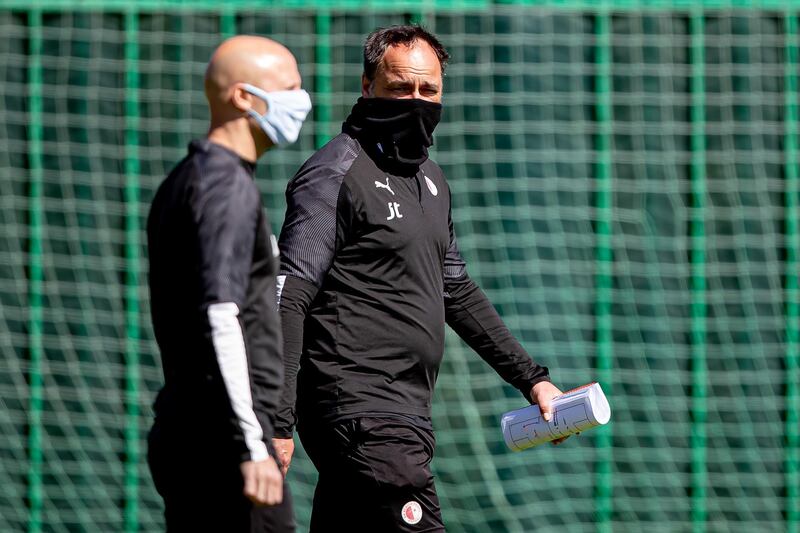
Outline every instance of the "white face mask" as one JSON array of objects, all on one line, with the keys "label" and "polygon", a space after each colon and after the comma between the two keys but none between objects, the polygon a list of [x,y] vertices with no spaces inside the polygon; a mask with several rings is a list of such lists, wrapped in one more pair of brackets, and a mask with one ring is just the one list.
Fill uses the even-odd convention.
[{"label": "white face mask", "polygon": [[309,94],[304,90],[296,90],[267,92],[249,84],[243,84],[243,89],[265,101],[268,106],[267,114],[262,115],[251,109],[247,112],[258,124],[275,145],[282,146],[291,144],[297,140],[302,125],[312,106]]}]

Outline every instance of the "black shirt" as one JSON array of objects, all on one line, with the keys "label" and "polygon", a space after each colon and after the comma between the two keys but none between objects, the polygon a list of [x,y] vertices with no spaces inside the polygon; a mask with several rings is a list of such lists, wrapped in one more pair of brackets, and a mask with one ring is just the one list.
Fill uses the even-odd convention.
[{"label": "black shirt", "polygon": [[465,264],[458,250],[450,212],[450,192],[441,169],[430,158],[418,166],[395,165],[382,156],[381,146],[346,125],[344,131],[310,158],[287,186],[287,213],[280,238],[282,286],[279,306],[283,323],[286,378],[275,434],[289,437],[297,419],[323,420],[375,411],[430,417],[431,397],[444,349],[444,327],[445,321],[504,378],[527,395],[534,384],[547,379],[547,369],[535,364],[507,329],[482,291],[467,275]]},{"label": "black shirt", "polygon": [[150,268],[149,277],[153,326],[162,357],[165,383],[155,403],[156,418],[164,421],[164,426],[193,432],[192,436],[212,435],[216,440],[233,442],[242,460],[266,458],[266,442],[272,437],[274,416],[282,377],[280,326],[275,295],[275,278],[278,267],[276,238],[271,235],[259,192],[253,178],[255,165],[223,147],[207,140],[191,142],[188,156],[178,164],[158,189],[152,204],[147,227]]}]

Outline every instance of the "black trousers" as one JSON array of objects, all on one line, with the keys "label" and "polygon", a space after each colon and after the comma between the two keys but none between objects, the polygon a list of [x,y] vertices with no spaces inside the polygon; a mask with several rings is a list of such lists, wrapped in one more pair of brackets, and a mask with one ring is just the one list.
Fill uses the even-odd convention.
[{"label": "black trousers", "polygon": [[304,447],[320,474],[314,496],[310,533],[367,532],[443,532],[444,528],[430,464],[434,451],[435,442],[431,425],[427,418],[388,414],[371,415],[323,424],[304,423],[297,429]]},{"label": "black trousers", "polygon": [[271,533],[293,533],[295,529],[292,500],[288,485],[284,483],[284,498],[280,505],[269,507],[255,507],[243,494],[243,481],[238,460],[222,443],[214,442],[212,437],[204,439],[196,434],[185,433],[178,438],[175,431],[157,422],[148,436],[148,462],[156,488],[164,500],[167,533],[194,532]]}]

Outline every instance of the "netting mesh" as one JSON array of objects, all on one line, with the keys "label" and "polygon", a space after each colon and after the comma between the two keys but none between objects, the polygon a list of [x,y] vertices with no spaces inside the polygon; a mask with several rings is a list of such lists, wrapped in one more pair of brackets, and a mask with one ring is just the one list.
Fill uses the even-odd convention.
[{"label": "netting mesh", "polygon": [[[663,11],[598,13],[499,5],[482,12],[426,12],[423,19],[448,47],[454,59],[445,79],[445,118],[437,130],[435,157],[450,179],[459,244],[475,277],[531,354],[550,367],[557,383],[569,388],[605,375],[613,412],[612,424],[562,445],[513,454],[506,450],[498,427],[499,415],[524,401],[451,334],[434,400],[437,451],[434,467],[446,523],[451,531],[688,531],[698,525],[708,531],[798,531],[797,438],[785,421],[797,411],[797,367],[787,338],[800,328],[796,314],[787,316],[787,286],[798,245],[786,207],[796,195],[796,114],[787,109],[796,65],[786,51],[798,45],[796,20],[779,13],[750,10],[697,12]],[[358,95],[362,39],[373,28],[420,17],[412,13],[285,10],[243,11],[226,16],[205,12],[46,12],[38,19],[23,11],[0,9],[0,323],[0,531],[25,531],[37,511],[44,531],[162,530],[161,505],[142,457],[153,397],[162,380],[144,284],[126,296],[133,260],[144,273],[146,249],[125,250],[134,224],[125,202],[132,158],[138,163],[139,228],[158,183],[208,125],[201,80],[206,61],[225,31],[266,35],[285,43],[297,56],[306,86],[317,106],[297,145],[268,153],[259,166],[258,180],[276,232],[283,216],[285,183],[315,147],[334,133]],[[300,530],[307,528],[315,473],[300,449],[290,475]],[[610,220],[611,275],[603,275],[598,227]],[[132,297],[140,304],[141,343],[127,344]],[[41,336],[35,325],[36,268],[42,264]],[[137,513],[125,519],[126,484],[136,483]],[[125,430],[138,426],[140,456],[131,456]],[[130,345],[137,349],[139,380],[130,388]],[[42,372],[42,410],[32,403],[31,385]],[[135,394],[140,417],[127,416],[126,389]],[[604,348],[612,353],[610,372],[598,373]],[[605,282],[610,283],[610,311],[598,303]],[[29,437],[40,411],[41,440]],[[134,151],[130,145],[132,123],[140,139]],[[43,252],[30,253],[39,232]],[[611,190],[610,205],[603,206],[602,190]],[[124,470],[134,460],[138,478]],[[30,486],[41,488],[40,506]]]}]

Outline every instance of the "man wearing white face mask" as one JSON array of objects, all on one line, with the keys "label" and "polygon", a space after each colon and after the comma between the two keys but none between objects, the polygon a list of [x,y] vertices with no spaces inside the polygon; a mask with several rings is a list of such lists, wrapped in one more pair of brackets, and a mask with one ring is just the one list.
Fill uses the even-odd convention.
[{"label": "man wearing white face mask", "polygon": [[165,381],[154,406],[156,420],[149,436],[148,461],[157,489],[164,499],[167,531],[294,532],[291,502],[271,446],[275,413],[283,373],[280,328],[275,299],[275,279],[278,269],[278,251],[254,180],[255,162],[268,148],[293,143],[312,104],[307,93],[300,89],[301,79],[293,55],[279,43],[261,37],[241,36],[227,40],[213,54],[205,76],[205,90],[212,118],[207,138],[191,142],[188,154],[159,187],[148,218],[149,281],[154,332],[161,352]]}]

